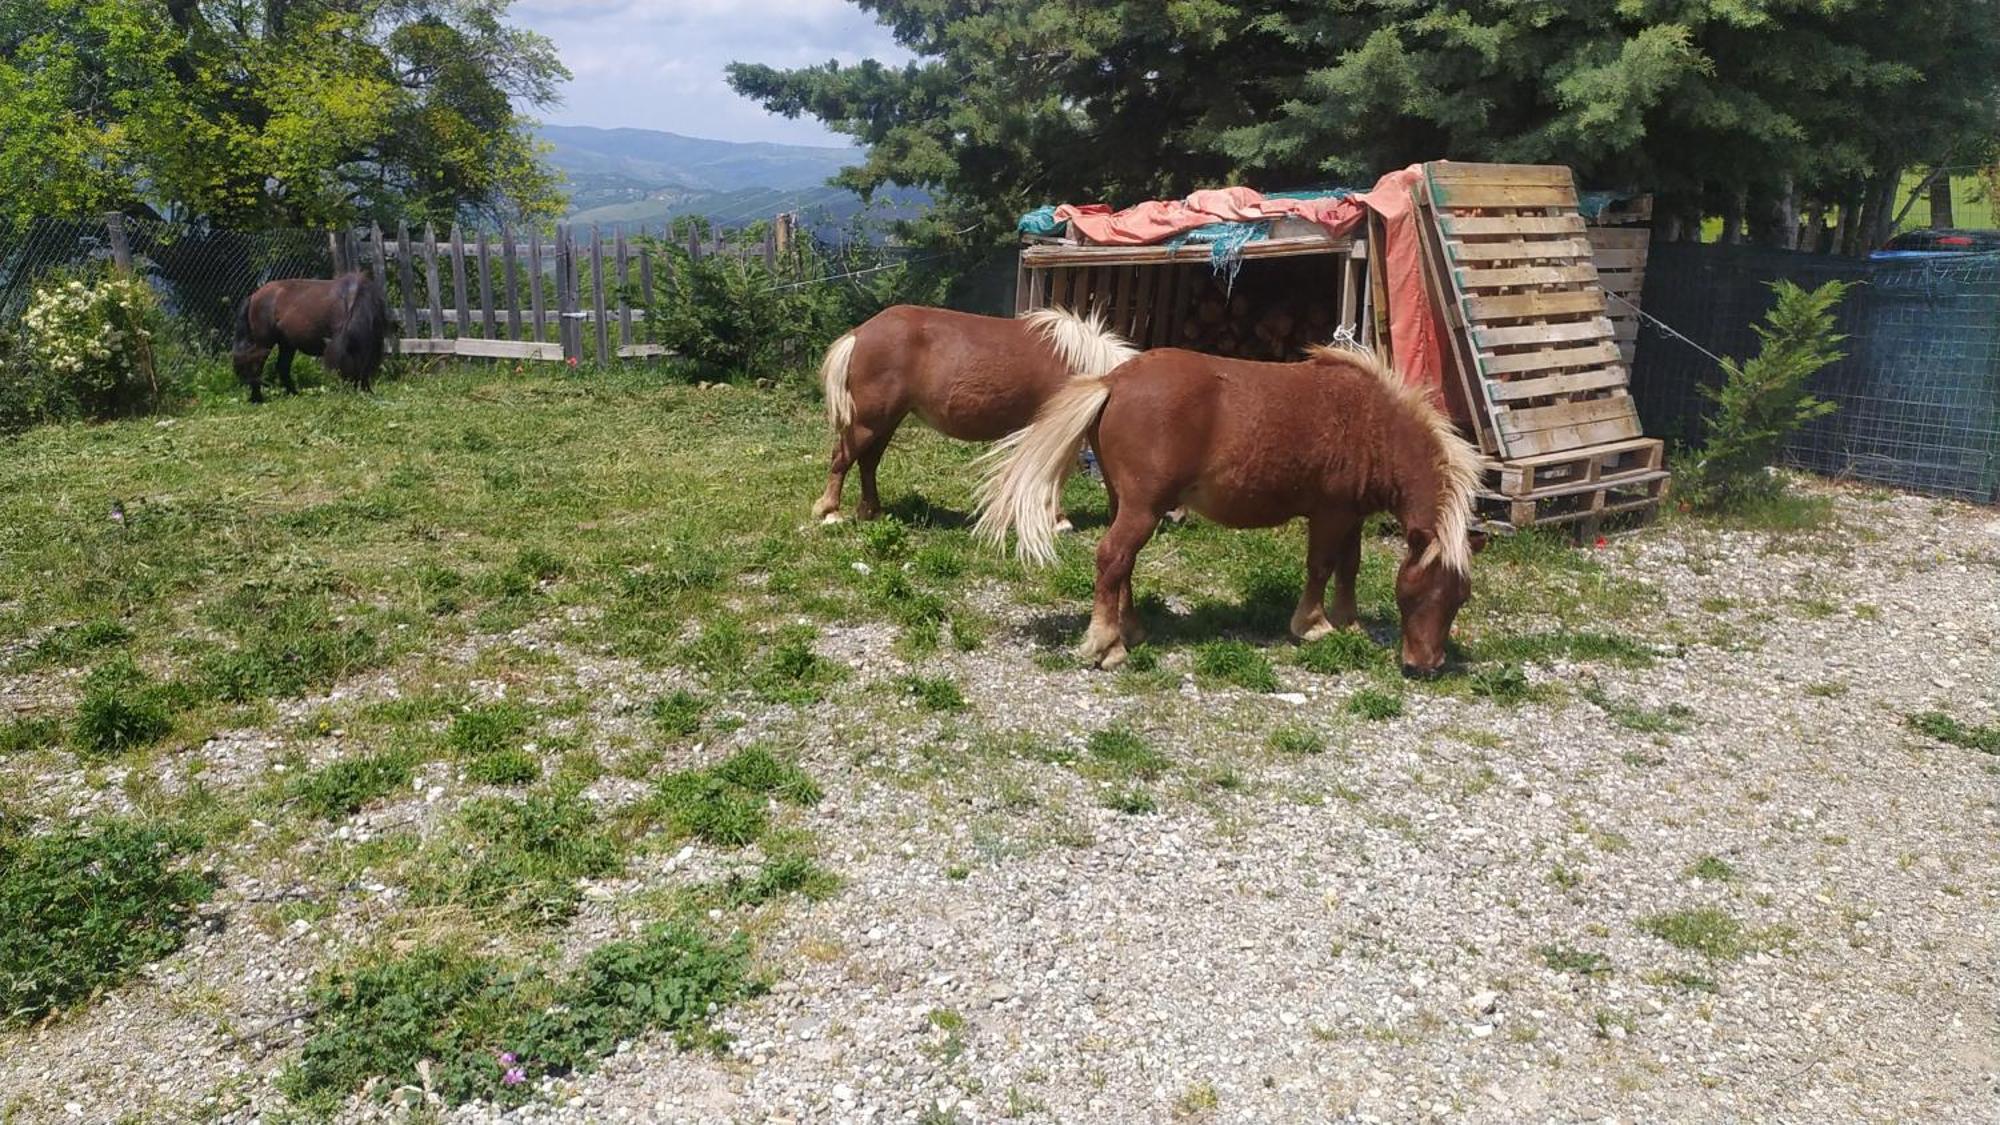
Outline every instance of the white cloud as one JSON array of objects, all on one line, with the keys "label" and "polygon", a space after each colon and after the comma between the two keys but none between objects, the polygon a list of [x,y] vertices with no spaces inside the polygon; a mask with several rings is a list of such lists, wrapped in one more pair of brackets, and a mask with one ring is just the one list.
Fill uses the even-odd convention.
[{"label": "white cloud", "polygon": [[767,113],[728,88],[723,67],[737,60],[790,68],[835,59],[849,64],[867,56],[898,64],[909,57],[869,15],[845,0],[526,0],[512,8],[512,20],[550,37],[575,77],[563,90],[564,104],[542,115],[554,123],[653,128],[730,140],[766,140],[799,143],[845,143],[812,120],[790,121]]}]

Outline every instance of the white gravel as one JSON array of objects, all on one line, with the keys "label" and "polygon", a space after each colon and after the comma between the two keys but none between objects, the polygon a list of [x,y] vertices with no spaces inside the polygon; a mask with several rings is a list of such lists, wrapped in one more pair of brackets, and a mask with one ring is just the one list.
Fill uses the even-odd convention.
[{"label": "white gravel", "polygon": [[[776,987],[721,1016],[735,1043],[722,1058],[687,1054],[646,1038],[507,1121],[1451,1121],[2000,1121],[2000,760],[1909,733],[1903,715],[1936,706],[1970,722],[2000,722],[2000,513],[1919,498],[1836,492],[1850,541],[1669,526],[1616,540],[1601,552],[1609,569],[1654,583],[1661,597],[1624,628],[1681,647],[1649,668],[1537,666],[1534,678],[1573,687],[1591,677],[1615,700],[1693,711],[1682,733],[1635,734],[1571,691],[1517,708],[1414,692],[1402,718],[1367,724],[1338,714],[1347,684],[1279,666],[1292,701],[1231,690],[1125,694],[1114,675],[1041,669],[1006,625],[979,650],[926,660],[960,680],[971,715],[928,717],[877,683],[905,670],[887,627],[828,629],[821,649],[859,673],[809,714],[760,708],[704,758],[770,731],[812,730],[803,758],[828,798],[800,816],[844,886],[826,902],[789,901],[758,940]],[[281,859],[251,845],[227,876],[208,927],[153,973],[50,1027],[0,1036],[0,1121],[258,1119],[283,1102],[269,1084],[298,1041],[284,1020],[312,973],[372,934],[384,891],[355,885],[332,918],[287,928],[252,923],[256,900],[284,896]],[[978,730],[1021,731],[1056,747],[1116,720],[1143,732],[1177,767],[1153,786],[1160,813],[1133,817],[1098,805],[1098,783],[1037,757],[969,751]],[[669,849],[592,891],[565,944],[577,952],[628,927],[630,894],[725,869],[729,858]],[[1650,914],[1714,905],[1763,935],[1765,950],[1718,962],[1672,947],[1640,926]],[[550,642],[594,700],[588,729],[613,730],[670,680]],[[1327,754],[1285,758],[1262,747],[1280,722],[1326,731]],[[452,778],[425,776],[448,794],[366,811],[348,830],[464,799]],[[1548,946],[1602,955],[1608,973],[1558,972]],[[289,727],[218,740],[262,762]],[[1713,854],[1739,878],[1700,881],[1687,868]],[[444,1115],[468,1123],[502,1116],[474,1105]],[[1243,784],[1224,790],[1201,779],[1226,766]],[[615,802],[629,789],[610,777],[593,794]],[[929,1017],[941,1009],[964,1017],[954,1034]]]}]

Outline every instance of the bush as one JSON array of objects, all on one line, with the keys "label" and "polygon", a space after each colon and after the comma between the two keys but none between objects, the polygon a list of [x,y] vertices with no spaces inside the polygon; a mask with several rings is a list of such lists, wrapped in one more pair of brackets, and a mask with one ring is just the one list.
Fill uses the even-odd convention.
[{"label": "bush", "polygon": [[1762,344],[1758,356],[1740,364],[1732,359],[1723,359],[1724,381],[1719,389],[1704,386],[1701,391],[1717,404],[1717,413],[1708,420],[1708,438],[1681,484],[1689,503],[1706,510],[1729,510],[1776,493],[1780,487],[1769,472],[1789,436],[1801,425],[1836,410],[1836,405],[1812,396],[1805,387],[1812,374],[1845,356],[1838,346],[1845,337],[1834,332],[1834,311],[1850,284],[1833,280],[1809,292],[1785,279],[1771,284],[1777,301],[1755,330]]},{"label": "bush", "polygon": [[0,1026],[32,1022],[117,984],[138,968],[179,948],[194,906],[209,895],[210,881],[184,869],[178,860],[200,843],[191,834],[115,820],[91,830],[74,829],[46,836],[17,836],[0,823]]},{"label": "bush", "polygon": [[18,428],[43,421],[82,417],[98,420],[135,415],[158,408],[175,388],[164,384],[153,355],[153,339],[162,321],[157,299],[143,280],[112,275],[92,282],[80,277],[52,282],[36,290],[22,318],[19,346],[0,356],[0,429]]}]

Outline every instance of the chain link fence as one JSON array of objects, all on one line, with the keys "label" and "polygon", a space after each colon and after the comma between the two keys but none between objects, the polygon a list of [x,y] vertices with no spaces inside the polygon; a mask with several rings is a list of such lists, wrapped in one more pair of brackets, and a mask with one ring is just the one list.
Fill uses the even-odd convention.
[{"label": "chain link fence", "polygon": [[[1811,391],[1839,406],[1837,411],[1802,428],[1785,447],[1788,463],[1813,472],[1990,504],[2000,502],[2000,255],[1970,255],[1899,261],[1867,261],[1740,246],[1656,242],[1650,249],[1643,309],[1711,352],[1741,360],[1755,353],[1759,343],[1752,329],[1773,303],[1768,283],[1785,278],[1809,290],[1832,279],[1858,283],[1842,303],[1837,319],[1847,357],[1814,376]],[[1634,363],[1632,387],[1647,433],[1694,446],[1703,439],[1712,404],[1698,389],[1719,384],[1722,372],[1689,343],[1644,329]]]}]

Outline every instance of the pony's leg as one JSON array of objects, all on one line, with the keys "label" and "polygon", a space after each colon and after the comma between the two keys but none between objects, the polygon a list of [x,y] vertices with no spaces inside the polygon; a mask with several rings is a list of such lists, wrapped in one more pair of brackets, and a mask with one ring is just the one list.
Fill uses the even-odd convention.
[{"label": "pony's leg", "polygon": [[281,343],[278,348],[277,371],[280,382],[288,394],[298,394],[298,389],[291,370],[295,349],[288,343]]},{"label": "pony's leg", "polygon": [[857,517],[864,520],[873,519],[880,515],[881,510],[877,485],[876,470],[901,418],[897,417],[884,425],[871,428],[856,424],[850,428],[850,446],[854,451],[854,460],[860,472],[861,498],[856,511]]},{"label": "pony's leg", "polygon": [[1129,575],[1119,591],[1119,619],[1121,643],[1128,649],[1144,643],[1147,637],[1147,631],[1135,608],[1133,584]]},{"label": "pony's leg", "polygon": [[1079,654],[1106,669],[1115,668],[1126,659],[1126,648],[1122,626],[1122,609],[1129,604],[1129,584],[1137,553],[1149,539],[1157,526],[1159,517],[1151,507],[1128,502],[1099,543],[1096,556],[1097,578],[1092,620]]},{"label": "pony's leg", "polygon": [[265,401],[261,388],[264,364],[270,352],[270,348],[251,345],[239,345],[231,354],[238,379],[249,386],[249,403],[260,404]]},{"label": "pony's leg", "polygon": [[[1352,539],[1358,565],[1359,527],[1351,518],[1323,514],[1309,520],[1309,547],[1306,583],[1289,627],[1292,635],[1303,641],[1316,640],[1353,620],[1352,573],[1345,575],[1347,622],[1328,621],[1323,602],[1325,587],[1329,578],[1339,569],[1345,545]],[[1340,615],[1341,593],[1336,594],[1336,617]]]},{"label": "pony's leg", "polygon": [[1362,524],[1360,519],[1349,516],[1345,533],[1337,542],[1334,559],[1335,594],[1334,605],[1328,620],[1335,629],[1344,629],[1355,626],[1358,622],[1356,586],[1362,551]]},{"label": "pony's leg", "polygon": [[830,468],[826,486],[821,496],[812,507],[813,517],[827,523],[838,522],[841,518],[839,509],[845,478],[853,459],[849,454],[845,433],[835,436],[830,462]]}]

